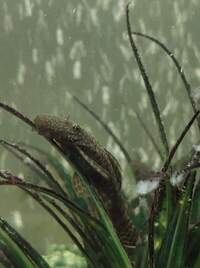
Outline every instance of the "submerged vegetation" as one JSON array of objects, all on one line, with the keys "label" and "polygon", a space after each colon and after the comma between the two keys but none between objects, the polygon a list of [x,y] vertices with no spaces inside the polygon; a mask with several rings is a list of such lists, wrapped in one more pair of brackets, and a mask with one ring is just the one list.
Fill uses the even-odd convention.
[{"label": "submerged vegetation", "polygon": [[[131,158],[124,145],[106,123],[99,116],[74,95],[73,99],[94,117],[113,139],[122,151],[136,179],[155,184],[155,188],[144,196],[146,208],[141,208],[139,194],[135,199],[127,198],[121,187],[123,177],[120,169],[120,165],[113,155],[100,145],[96,139],[78,125],[66,119],[50,116],[37,116],[34,122],[15,109],[1,102],[0,107],[24,122],[47,140],[58,152],[59,158],[30,144],[22,143],[14,143],[1,139],[0,144],[14,156],[25,164],[37,176],[38,182],[31,181],[28,177],[23,178],[7,170],[0,170],[0,186],[7,185],[17,187],[33,198],[57,223],[71,239],[71,245],[52,245],[46,256],[41,256],[35,248],[1,217],[0,220],[0,267],[36,267],[40,268],[57,267],[94,267],[98,268],[165,267],[169,268],[200,267],[200,255],[199,251],[200,239],[200,197],[198,171],[200,164],[200,150],[198,145],[193,146],[190,152],[182,157],[178,163],[172,163],[175,153],[196,119],[200,131],[200,121],[199,112],[191,93],[191,89],[183,70],[176,58],[162,42],[150,36],[132,31],[129,16],[129,4],[126,8],[127,29],[130,45],[142,76],[156,122],[161,141],[159,146],[138,112],[136,116],[147,134],[162,162],[160,170],[155,172],[143,164]],[[169,139],[162,121],[160,109],[151,84],[134,40],[134,35],[138,35],[158,44],[174,62],[187,93],[193,109],[194,115],[186,126],[182,125],[183,131],[170,149]],[[63,159],[68,161],[69,166],[63,165]]]}]

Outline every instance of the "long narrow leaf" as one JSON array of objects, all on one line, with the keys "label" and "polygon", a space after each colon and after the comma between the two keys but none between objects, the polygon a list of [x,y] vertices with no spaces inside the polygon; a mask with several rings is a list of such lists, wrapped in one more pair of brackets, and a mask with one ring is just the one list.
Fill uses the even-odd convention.
[{"label": "long narrow leaf", "polygon": [[179,201],[179,205],[175,211],[171,222],[166,232],[166,235],[163,241],[163,244],[158,254],[157,261],[157,267],[176,268],[182,268],[185,254],[186,238],[187,240],[190,215],[193,192],[196,174],[194,172],[192,175],[187,177],[185,185],[185,189],[183,190],[182,195]]},{"label": "long narrow leaf", "polygon": [[89,219],[95,223],[99,224],[103,229],[101,222],[77,205],[66,197],[60,195],[52,190],[45,187],[34,185],[36,184],[28,183],[23,181],[18,177],[10,173],[3,171],[5,172],[0,171],[0,177],[3,177],[5,180],[0,181],[0,185],[5,185],[16,186],[21,188],[22,187],[26,189],[36,191],[36,192],[46,194],[60,201],[68,208],[78,215],[81,215],[86,218]]},{"label": "long narrow leaf", "polygon": [[66,194],[63,190],[59,184],[54,178],[50,171],[37,159],[27,151],[19,146],[19,145],[0,139],[0,144],[7,146],[20,153],[25,156],[37,166],[46,176],[46,181],[47,183],[50,187],[63,195],[67,195]]},{"label": "long narrow leaf", "polygon": [[[186,258],[185,265],[187,267],[196,267],[194,268],[200,267],[200,265],[198,267],[198,264],[200,264],[200,253],[199,247],[200,243],[200,223],[198,223],[196,224],[190,228],[188,237],[187,242]],[[200,216],[200,214],[197,215]],[[196,188],[195,191],[196,193]]]},{"label": "long narrow leaf", "polygon": [[161,115],[153,90],[146,72],[140,56],[134,40],[132,36],[132,32],[131,27],[129,15],[129,3],[126,7],[127,30],[128,32],[129,39],[131,46],[131,47],[135,57],[141,74],[147,91],[152,108],[155,118],[159,131],[160,136],[165,150],[166,155],[168,154],[169,150],[169,148],[166,134],[163,123],[161,119]]},{"label": "long narrow leaf", "polygon": [[[185,87],[187,93],[194,112],[195,114],[197,111],[197,109],[196,104],[191,92],[191,86],[187,79],[183,69],[181,65],[179,63],[177,59],[173,53],[168,49],[166,45],[154,37],[153,37],[149,35],[138,32],[133,32],[132,34],[146,38],[152,41],[161,47],[172,60],[175,66],[176,67],[181,78]],[[200,131],[200,118],[198,118],[198,127]]]},{"label": "long narrow leaf", "polygon": [[97,208],[101,220],[104,224],[105,227],[107,231],[107,235],[106,232],[102,230],[101,235],[104,239],[105,243],[108,243],[107,253],[110,257],[113,256],[111,264],[113,261],[115,264],[114,266],[110,266],[110,267],[117,268],[122,268],[120,267],[127,268],[131,268],[132,266],[128,257],[123,247],[122,246],[110,220],[108,216],[100,202],[97,200],[99,200],[97,196],[90,186],[89,186],[87,182],[80,174],[80,176],[86,188],[90,194],[94,203]]},{"label": "long narrow leaf", "polygon": [[[10,258],[15,267],[22,268],[37,268],[35,267],[42,268],[50,268],[48,265],[36,251],[17,233],[4,219],[0,218],[0,239],[8,246]],[[31,255],[30,251],[34,255],[34,259],[28,257],[27,250]]]}]

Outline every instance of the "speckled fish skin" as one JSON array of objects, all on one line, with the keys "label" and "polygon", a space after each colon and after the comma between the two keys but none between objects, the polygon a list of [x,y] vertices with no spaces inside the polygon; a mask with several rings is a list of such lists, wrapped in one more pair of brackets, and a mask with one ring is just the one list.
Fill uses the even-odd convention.
[{"label": "speckled fish skin", "polygon": [[76,169],[94,186],[102,200],[102,202],[107,212],[111,219],[113,224],[124,247],[129,255],[129,249],[135,246],[138,236],[134,227],[127,213],[127,205],[121,194],[120,188],[121,184],[121,174],[118,162],[107,150],[98,143],[94,137],[78,125],[67,119],[62,119],[55,116],[41,115],[36,117],[34,121],[36,129],[38,133],[55,141],[67,155],[69,160]]},{"label": "speckled fish skin", "polygon": [[40,115],[35,118],[34,122],[38,133],[47,137],[53,139],[57,142],[63,147],[70,147],[70,150],[76,147],[80,154],[84,157],[86,161],[90,162],[90,165],[101,173],[104,173],[104,177],[108,176],[108,179],[112,180],[118,189],[121,187],[121,172],[117,160],[104,148],[98,143],[94,137],[78,125],[67,119],[63,119],[55,116],[44,115]]}]

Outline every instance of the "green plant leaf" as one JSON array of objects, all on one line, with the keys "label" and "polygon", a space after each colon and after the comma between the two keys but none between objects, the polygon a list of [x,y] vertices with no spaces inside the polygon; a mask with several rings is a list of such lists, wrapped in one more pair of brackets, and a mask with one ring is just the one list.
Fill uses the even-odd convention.
[{"label": "green plant leaf", "polygon": [[192,226],[189,231],[187,247],[186,256],[186,267],[200,267],[196,264],[200,264],[200,253],[199,249],[200,241],[200,226],[199,221],[198,223]]},{"label": "green plant leaf", "polygon": [[9,249],[9,258],[12,263],[15,267],[26,268],[34,268],[38,267],[39,268],[50,268],[50,267],[47,263],[37,251],[25,240],[7,223],[4,219],[0,218],[0,241],[5,244],[6,247],[8,251]]},{"label": "green plant leaf", "polygon": [[100,219],[104,226],[105,226],[105,230],[102,228],[97,228],[96,230],[96,234],[102,242],[102,249],[104,252],[102,257],[107,258],[107,264],[109,264],[108,268],[122,268],[120,267],[126,268],[130,268],[134,267],[132,266],[128,257],[119,239],[111,222],[109,217],[103,207],[97,195],[90,186],[84,178],[80,175],[81,178],[95,205],[99,214]]},{"label": "green plant leaf", "polygon": [[184,263],[185,257],[185,246],[188,235],[188,228],[191,209],[192,198],[196,173],[192,173],[194,174],[188,176],[182,190],[182,194],[179,200],[179,203],[168,226],[165,236],[162,242],[162,245],[157,255],[156,267],[177,268],[182,268]]}]

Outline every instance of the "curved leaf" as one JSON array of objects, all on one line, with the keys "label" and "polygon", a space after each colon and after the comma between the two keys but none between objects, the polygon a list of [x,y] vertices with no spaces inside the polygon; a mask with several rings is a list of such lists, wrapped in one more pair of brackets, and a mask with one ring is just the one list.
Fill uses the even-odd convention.
[{"label": "curved leaf", "polygon": [[9,250],[9,255],[10,259],[15,267],[26,268],[37,268],[35,267],[42,268],[50,268],[50,267],[47,263],[36,250],[11,227],[4,219],[0,218],[0,238],[2,242],[6,245]]}]

